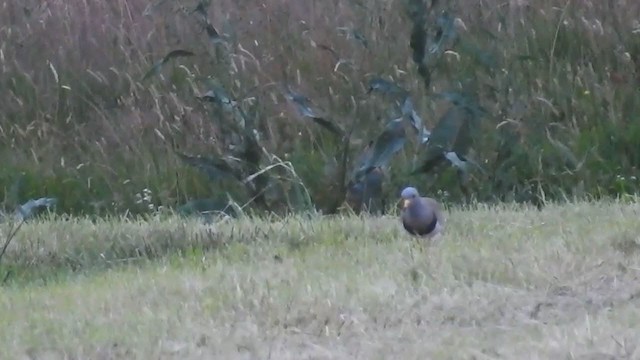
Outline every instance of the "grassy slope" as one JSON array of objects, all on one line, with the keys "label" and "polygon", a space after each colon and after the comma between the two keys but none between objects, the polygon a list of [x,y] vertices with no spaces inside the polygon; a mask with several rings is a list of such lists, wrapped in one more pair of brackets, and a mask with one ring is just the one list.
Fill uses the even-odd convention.
[{"label": "grassy slope", "polygon": [[[181,358],[341,359],[416,358],[567,358],[600,353],[631,356],[639,339],[640,299],[639,204],[580,203],[566,206],[551,206],[542,211],[506,207],[450,211],[448,232],[439,244],[421,250],[401,229],[395,218],[289,219],[280,222],[224,223],[209,229],[173,220],[133,223],[46,222],[26,225],[12,246],[7,261],[63,267],[72,262],[76,268],[95,269],[63,276],[44,284],[15,280],[0,292],[0,358],[61,358],[64,351],[72,358]],[[143,245],[158,259],[120,261],[129,265],[104,269],[104,265]],[[184,250],[187,243],[199,245],[178,255],[175,242]],[[219,250],[197,250],[205,245]]]}]

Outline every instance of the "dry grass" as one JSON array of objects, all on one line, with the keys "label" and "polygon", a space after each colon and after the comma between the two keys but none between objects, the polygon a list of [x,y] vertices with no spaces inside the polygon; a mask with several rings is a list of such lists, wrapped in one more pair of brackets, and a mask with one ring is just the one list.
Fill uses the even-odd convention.
[{"label": "dry grass", "polygon": [[[291,1],[273,0],[262,2],[260,7],[230,0],[214,0],[207,14],[218,32],[230,35],[228,51],[221,57],[190,13],[199,1],[94,0],[52,1],[0,0],[0,93],[0,159],[0,198],[23,170],[29,179],[22,201],[34,196],[60,197],[59,208],[72,213],[100,211],[147,211],[134,203],[136,194],[147,188],[153,191],[155,205],[170,206],[230,191],[244,204],[250,199],[232,186],[207,189],[172,152],[173,145],[190,155],[224,153],[234,138],[222,127],[219,114],[195,98],[208,90],[198,77],[215,76],[236,99],[246,97],[247,114],[256,114],[262,144],[269,152],[291,161],[319,205],[332,199],[325,199],[336,151],[329,136],[299,117],[273,84],[287,81],[345,127],[355,122],[352,148],[355,157],[391,118],[392,103],[379,96],[365,96],[368,79],[375,74],[394,81],[410,90],[417,110],[431,128],[446,109],[446,102],[435,102],[428,94],[454,90],[474,91],[489,112],[474,150],[473,158],[499,174],[502,161],[498,123],[509,139],[522,136],[510,150],[518,167],[495,178],[474,180],[478,198],[509,197],[514,188],[529,197],[529,187],[550,183],[547,193],[618,194],[640,189],[637,152],[640,129],[633,121],[640,107],[636,90],[640,75],[640,57],[637,14],[640,2],[628,0],[609,2],[550,0],[502,1],[493,0],[440,2],[466,24],[459,36],[472,48],[454,47],[459,56],[448,54],[434,71],[431,88],[427,91],[416,71],[409,45],[410,23],[399,0],[314,2],[308,7]],[[416,143],[395,158],[385,193],[394,197],[411,162]],[[178,47],[196,52],[197,56],[175,60],[165,66],[160,76],[144,81],[139,80],[154,62]],[[430,188],[447,190],[453,198],[461,196],[446,175]],[[474,53],[496,59],[499,68],[489,71],[476,61]],[[566,159],[587,159],[580,172],[565,172]],[[367,39],[368,47],[346,34],[343,28],[356,30]],[[475,79],[476,88],[467,88],[468,79]],[[548,137],[564,145],[553,147]],[[336,67],[338,59],[351,61]]]},{"label": "dry grass", "polygon": [[[47,282],[16,282],[0,291],[0,357],[39,359],[170,359],[355,359],[489,359],[640,358],[638,322],[640,318],[640,232],[638,203],[579,203],[540,210],[507,206],[449,210],[449,229],[439,244],[420,248],[401,229],[395,217],[314,219],[290,218],[280,221],[242,220],[205,227],[172,219],[136,223],[111,221],[92,223],[80,220],[33,223],[26,226],[10,249],[9,259],[16,264],[60,264],[73,257],[81,271]],[[101,268],[133,248],[152,248],[156,260],[129,258],[124,266]]]}]

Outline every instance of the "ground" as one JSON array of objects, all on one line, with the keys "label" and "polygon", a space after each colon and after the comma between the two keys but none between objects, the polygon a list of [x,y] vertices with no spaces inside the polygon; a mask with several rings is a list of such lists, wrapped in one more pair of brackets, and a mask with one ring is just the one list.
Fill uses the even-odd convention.
[{"label": "ground", "polygon": [[[53,267],[63,275],[21,281],[17,275],[0,290],[0,359],[200,359],[638,359],[640,339],[640,203],[599,202],[549,206],[544,209],[478,206],[471,209],[449,209],[446,233],[434,244],[419,244],[403,231],[396,216],[335,218],[295,217],[282,220],[236,220],[208,226],[176,219],[154,219],[144,222],[69,220],[44,221],[25,225],[10,247],[5,262],[19,260]],[[68,263],[74,258],[75,271],[61,272],[59,263]],[[115,254],[132,253],[126,258]]]}]

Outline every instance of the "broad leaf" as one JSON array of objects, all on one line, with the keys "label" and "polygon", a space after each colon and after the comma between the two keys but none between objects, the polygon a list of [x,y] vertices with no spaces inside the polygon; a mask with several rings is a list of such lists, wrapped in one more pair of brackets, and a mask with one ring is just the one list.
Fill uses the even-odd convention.
[{"label": "broad leaf", "polygon": [[379,167],[385,167],[393,156],[396,153],[404,147],[406,140],[406,133],[403,124],[403,118],[399,118],[391,121],[387,124],[384,130],[375,140],[371,149],[371,154],[359,168],[356,173],[356,180],[372,168]]},{"label": "broad leaf", "polygon": [[201,156],[192,156],[176,152],[176,155],[185,163],[198,169],[207,175],[212,180],[218,180],[222,178],[232,178],[241,181],[242,178],[238,170],[234,168],[225,160],[221,158],[213,158]]},{"label": "broad leaf", "polygon": [[467,92],[449,91],[444,92],[436,93],[431,96],[435,99],[443,99],[448,101],[452,103],[456,106],[465,108],[470,111],[475,115],[473,116],[481,117],[486,114],[486,110],[478,104],[474,97]]},{"label": "broad leaf", "polygon": [[177,212],[184,216],[188,216],[196,214],[213,216],[214,215],[224,215],[232,217],[237,217],[238,215],[233,206],[230,205],[228,201],[223,201],[216,199],[196,199],[187,202],[177,208]]},{"label": "broad leaf", "polygon": [[380,167],[373,167],[366,171],[363,175],[361,179],[349,182],[345,202],[357,213],[365,209],[371,212],[378,212],[383,210],[383,204],[381,203],[382,193],[382,186],[384,178],[384,174]]},{"label": "broad leaf", "polygon": [[170,52],[164,57],[153,65],[145,74],[141,80],[145,80],[150,77],[159,74],[162,66],[172,59],[180,57],[188,57],[196,55],[192,52],[187,50],[178,49]]},{"label": "broad leaf", "polygon": [[405,129],[402,123],[402,119],[396,119],[388,123],[383,132],[379,135],[374,144],[372,157],[370,166],[386,166],[394,154],[402,149],[406,141],[406,136]]},{"label": "broad leaf", "polygon": [[214,44],[220,43],[224,43],[225,41],[220,35],[214,27],[209,23],[208,23],[204,26],[210,41]]},{"label": "broad leaf", "polygon": [[444,157],[455,167],[461,170],[466,172],[468,168],[468,164],[466,158],[460,158],[457,153],[456,153],[452,151],[450,152],[445,152]]},{"label": "broad leaf", "polygon": [[445,11],[439,16],[436,18],[437,30],[433,39],[428,40],[431,44],[426,55],[426,60],[428,65],[433,65],[434,61],[447,50],[447,46],[451,46],[457,36],[455,29],[455,18]]},{"label": "broad leaf", "polygon": [[206,20],[208,16],[207,12],[209,7],[212,1],[200,0],[197,5],[192,12],[197,14],[203,18],[205,20]]},{"label": "broad leaf", "polygon": [[319,112],[308,98],[300,94],[295,93],[290,90],[286,90],[284,94],[288,101],[293,102],[301,116],[311,119],[319,125],[338,136],[342,137],[345,132],[340,126]]},{"label": "broad leaf", "polygon": [[411,98],[407,95],[402,106],[402,111],[403,117],[405,117],[416,131],[418,134],[418,140],[420,144],[426,143],[429,139],[431,132],[426,128],[422,119],[419,115],[415,110]]},{"label": "broad leaf", "polygon": [[497,69],[499,65],[498,60],[495,55],[485,49],[482,48],[469,41],[461,40],[460,45],[461,52],[467,53],[478,63],[487,69],[492,70]]},{"label": "broad leaf", "polygon": [[346,27],[339,27],[335,29],[341,32],[345,35],[347,39],[353,39],[357,41],[362,44],[363,47],[368,49],[368,42],[365,36],[357,30],[352,28]]},{"label": "broad leaf", "polygon": [[20,194],[24,185],[25,179],[25,173],[21,173],[17,179],[15,180],[7,191],[5,195],[5,207],[10,208],[14,208],[12,207],[18,206],[19,202]]},{"label": "broad leaf", "polygon": [[233,115],[234,120],[238,130],[244,129],[246,127],[251,127],[250,120],[242,109],[222,85],[216,80],[208,77],[205,81],[208,90],[201,96],[197,98],[203,101],[211,102],[217,104],[224,111]]},{"label": "broad leaf", "polygon": [[446,154],[451,152],[455,153],[457,157],[465,157],[472,144],[474,132],[476,131],[476,122],[479,116],[479,112],[473,112],[468,105],[457,104],[451,107],[441,118],[433,130],[427,143],[421,163],[413,173],[422,172],[428,172],[447,159]]},{"label": "broad leaf", "polygon": [[168,0],[160,0],[153,3],[149,3],[145,8],[142,15],[144,16],[148,16],[152,14],[155,10],[167,1]]},{"label": "broad leaf", "polygon": [[207,91],[201,96],[197,98],[199,99],[208,101],[213,102],[219,105],[226,111],[231,111],[236,104],[225,88],[215,79],[208,78],[204,81],[207,85]]},{"label": "broad leaf", "polygon": [[410,47],[412,50],[412,57],[415,64],[417,65],[419,74],[423,79],[425,87],[428,91],[431,81],[431,75],[430,70],[424,61],[425,59],[427,43],[427,33],[426,28],[427,8],[423,1],[419,0],[408,0],[405,5],[405,9],[409,17],[413,24],[410,37]]},{"label": "broad leaf", "polygon": [[49,208],[54,206],[58,203],[56,198],[44,198],[35,199],[37,200],[32,199],[21,205],[16,208],[15,214],[18,220],[26,220],[34,216],[37,212],[39,210],[43,208]]},{"label": "broad leaf", "polygon": [[408,95],[408,91],[403,88],[395,83],[384,79],[379,77],[372,77],[368,82],[368,87],[367,94],[374,92],[378,92],[384,95],[389,95],[398,96],[403,98]]},{"label": "broad leaf", "polygon": [[433,169],[446,161],[444,154],[448,151],[440,145],[430,145],[425,149],[423,153],[420,157],[420,163],[410,174],[425,173],[430,173]]},{"label": "broad leaf", "polygon": [[472,114],[467,108],[460,106],[453,106],[443,115],[433,130],[427,146],[439,146],[446,150],[454,151],[459,154],[466,154],[471,144],[471,122],[473,121]]},{"label": "broad leaf", "polygon": [[570,172],[574,172],[579,170],[583,166],[586,159],[586,155],[581,161],[578,158],[568,146],[557,140],[552,138],[550,133],[548,129],[546,129],[546,135],[548,140],[561,157],[564,163],[564,167]]},{"label": "broad leaf", "polygon": [[200,0],[195,8],[191,13],[198,15],[199,20],[203,23],[204,30],[205,30],[210,41],[214,44],[221,43],[225,43],[225,40],[210,22],[208,18],[208,8],[212,2],[210,1]]},{"label": "broad leaf", "polygon": [[468,157],[464,156],[461,156],[455,152],[451,151],[452,152],[445,152],[444,156],[451,164],[454,167],[458,170],[458,173],[463,183],[467,182],[470,169],[470,165],[474,166],[484,174],[486,174],[486,172],[479,164]]}]

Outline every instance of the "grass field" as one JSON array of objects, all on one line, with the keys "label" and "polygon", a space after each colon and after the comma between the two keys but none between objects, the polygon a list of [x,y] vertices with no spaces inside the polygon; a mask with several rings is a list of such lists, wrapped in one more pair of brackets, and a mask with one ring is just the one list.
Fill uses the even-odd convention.
[{"label": "grass field", "polygon": [[549,206],[542,209],[503,206],[448,210],[448,230],[438,243],[421,247],[406,235],[395,217],[311,219],[298,217],[275,221],[240,219],[209,226],[175,219],[153,219],[146,222],[62,220],[26,224],[15,238],[3,263],[14,271],[0,292],[0,359],[472,359],[589,359],[640,358],[640,317],[640,203],[599,202]]}]

